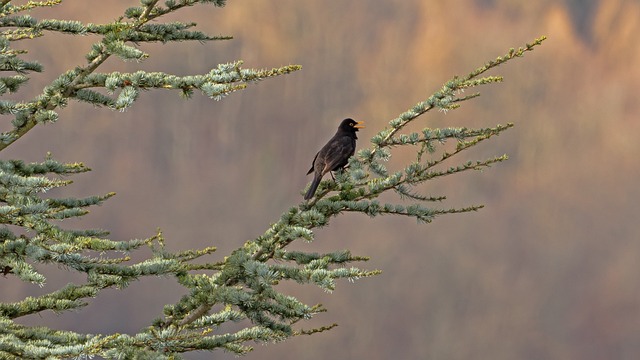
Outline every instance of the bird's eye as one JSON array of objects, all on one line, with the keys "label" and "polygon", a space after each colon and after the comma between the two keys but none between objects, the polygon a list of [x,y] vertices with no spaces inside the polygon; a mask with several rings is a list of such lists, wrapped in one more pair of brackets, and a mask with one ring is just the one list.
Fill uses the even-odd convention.
[{"label": "bird's eye", "polygon": [[353,123],[349,123],[349,126],[353,127],[355,125]]}]

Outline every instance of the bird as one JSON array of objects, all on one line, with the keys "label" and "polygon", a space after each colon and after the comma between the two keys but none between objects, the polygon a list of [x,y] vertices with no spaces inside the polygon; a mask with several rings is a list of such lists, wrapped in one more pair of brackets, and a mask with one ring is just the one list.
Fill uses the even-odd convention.
[{"label": "bird", "polygon": [[315,156],[311,167],[307,173],[307,175],[314,173],[314,177],[310,186],[304,197],[305,201],[313,197],[324,175],[328,172],[340,170],[346,166],[350,157],[354,155],[355,151],[357,137],[356,133],[360,128],[364,128],[363,122],[358,122],[348,117],[341,122],[336,133],[320,150]]}]

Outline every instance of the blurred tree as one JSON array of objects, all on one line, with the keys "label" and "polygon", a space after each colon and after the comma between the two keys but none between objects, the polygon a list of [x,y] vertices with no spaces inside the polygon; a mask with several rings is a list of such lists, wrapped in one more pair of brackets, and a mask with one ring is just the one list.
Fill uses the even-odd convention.
[{"label": "blurred tree", "polygon": [[[281,280],[291,280],[303,284],[313,283],[329,292],[335,288],[335,280],[341,278],[355,279],[379,273],[344,266],[348,263],[367,260],[344,251],[321,254],[286,250],[287,245],[298,239],[313,240],[312,229],[327,225],[331,218],[345,212],[360,212],[373,216],[385,214],[406,215],[429,223],[436,215],[477,210],[480,206],[435,210],[422,204],[446,198],[421,194],[412,187],[428,180],[469,170],[478,170],[504,160],[506,156],[464,163],[444,169],[439,166],[452,157],[509,128],[512,124],[480,129],[451,128],[401,134],[401,130],[419,116],[435,108],[448,111],[479,94],[459,96],[464,89],[502,80],[495,76],[481,77],[484,72],[528,51],[545,39],[541,38],[526,46],[488,63],[465,77],[452,79],[438,92],[395,119],[372,139],[373,146],[360,152],[349,160],[349,171],[337,173],[336,180],[322,181],[314,199],[292,207],[260,237],[250,241],[218,262],[193,263],[193,260],[208,256],[216,250],[212,247],[174,253],[166,250],[161,232],[143,240],[116,241],[108,239],[106,230],[76,230],[61,228],[60,220],[86,215],[88,207],[100,204],[114,193],[84,198],[58,198],[45,196],[47,190],[71,184],[63,176],[89,171],[83,163],[59,163],[48,154],[43,162],[29,163],[19,160],[0,159],[0,272],[43,287],[47,278],[38,264],[53,264],[86,276],[85,282],[73,283],[42,295],[0,304],[0,354],[3,359],[89,357],[119,358],[174,358],[189,351],[221,349],[240,354],[250,351],[249,342],[280,341],[296,335],[311,334],[329,329],[332,325],[306,330],[293,327],[296,323],[324,310],[321,305],[310,306],[274,288]],[[230,37],[213,37],[193,30],[194,23],[172,22],[168,23],[150,22],[188,6],[204,4],[223,6],[224,0],[168,0],[161,4],[156,0],[141,0],[140,5],[126,9],[123,16],[109,24],[93,24],[53,19],[39,20],[23,13],[33,9],[59,5],[63,0],[31,2],[21,5],[2,0],[0,4],[0,19],[3,30],[0,40],[0,66],[3,71],[14,75],[0,77],[0,94],[16,93],[29,79],[28,74],[44,70],[38,62],[23,60],[26,51],[11,48],[12,42],[44,36],[48,32],[100,36],[86,56],[86,64],[67,71],[45,87],[40,95],[26,101],[0,100],[0,113],[11,118],[10,129],[0,134],[0,151],[8,147],[35,127],[58,120],[57,109],[67,106],[70,100],[87,102],[96,106],[122,111],[131,106],[144,89],[175,89],[188,98],[196,89],[215,100],[244,87],[249,83],[298,70],[299,66],[293,65],[267,70],[243,69],[240,62],[219,65],[206,74],[181,77],[161,72],[98,73],[100,66],[113,55],[124,60],[142,61],[149,56],[136,46],[145,42],[226,40]],[[126,287],[143,276],[173,275],[188,291],[177,303],[166,305],[162,315],[137,334],[85,334],[72,331],[21,325],[14,320],[47,311],[62,312],[86,306],[86,298],[97,297],[102,289]],[[384,163],[390,159],[392,147],[414,146],[416,160],[397,171],[389,171]],[[127,254],[145,247],[151,249],[151,257],[134,262]],[[395,203],[382,204],[375,199],[385,192],[395,192],[402,198]],[[448,140],[457,141],[454,150],[436,150]],[[227,326],[232,322],[242,322],[240,329]],[[412,201],[409,205],[400,204],[401,199]]]}]

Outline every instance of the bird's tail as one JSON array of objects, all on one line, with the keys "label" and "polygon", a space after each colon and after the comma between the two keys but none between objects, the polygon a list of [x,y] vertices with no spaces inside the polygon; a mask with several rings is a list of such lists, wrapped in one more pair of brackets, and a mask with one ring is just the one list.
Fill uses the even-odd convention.
[{"label": "bird's tail", "polygon": [[312,182],[307,192],[304,197],[305,200],[309,200],[315,193],[321,181],[322,177],[321,175],[315,174]]}]

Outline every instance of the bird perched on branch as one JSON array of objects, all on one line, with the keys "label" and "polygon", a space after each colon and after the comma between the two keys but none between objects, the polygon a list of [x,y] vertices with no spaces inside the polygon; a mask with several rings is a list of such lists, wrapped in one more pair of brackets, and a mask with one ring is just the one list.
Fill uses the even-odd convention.
[{"label": "bird perched on branch", "polygon": [[356,133],[360,128],[364,128],[361,122],[357,122],[351,118],[347,118],[341,122],[336,133],[321,149],[316,155],[313,161],[312,166],[306,175],[314,173],[314,177],[309,189],[303,198],[307,200],[313,197],[322,178],[327,172],[340,170],[346,166],[350,157],[354,155],[355,151],[357,137]]}]

